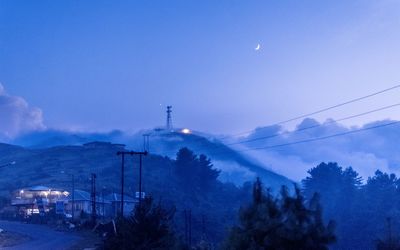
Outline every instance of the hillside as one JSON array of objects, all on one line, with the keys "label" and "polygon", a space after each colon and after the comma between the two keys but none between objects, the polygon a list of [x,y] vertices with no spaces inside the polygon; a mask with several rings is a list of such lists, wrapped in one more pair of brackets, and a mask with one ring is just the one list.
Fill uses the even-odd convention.
[{"label": "hillside", "polygon": [[[89,179],[90,173],[97,173],[97,189],[100,193],[120,192],[120,171],[121,159],[115,154],[120,150],[125,150],[123,145],[99,142],[78,146],[62,146],[43,149],[29,149],[0,143],[0,160],[2,164],[16,160],[16,164],[1,169],[0,186],[2,196],[9,197],[10,191],[33,185],[43,185],[55,188],[71,190],[72,182],[71,174],[75,175],[75,185],[76,189],[90,190],[90,183]],[[175,174],[174,167],[174,159],[157,155],[151,154],[143,159],[143,188],[146,193],[152,195],[156,200],[160,200],[168,206],[172,205],[176,206],[175,222],[178,232],[182,232],[183,222],[183,211],[191,208],[193,219],[193,238],[198,239],[202,236],[203,224],[207,229],[207,234],[209,239],[214,242],[220,241],[225,233],[225,228],[235,222],[238,208],[250,197],[250,187],[247,183],[243,188],[239,188],[233,184],[218,182],[209,190],[203,191],[195,187],[189,190],[182,185],[182,179]],[[138,157],[126,157],[126,195],[133,195],[138,189]]]},{"label": "hillside", "polygon": [[179,128],[173,132],[168,132],[161,129],[154,129],[152,130],[144,130],[138,133],[130,135],[119,131],[113,131],[109,133],[73,133],[51,130],[29,134],[23,136],[14,140],[14,144],[19,145],[40,151],[44,148],[49,148],[61,146],[77,146],[94,141],[107,141],[117,143],[125,144],[129,149],[142,150],[143,146],[143,134],[149,134],[149,149],[150,153],[174,158],[177,151],[183,147],[187,147],[199,154],[201,153],[205,154],[212,159],[214,166],[222,171],[220,179],[225,182],[231,182],[240,185],[247,181],[253,180],[258,176],[262,178],[264,182],[268,183],[270,187],[279,188],[281,184],[291,185],[292,181],[281,175],[269,170],[262,164],[249,157],[248,155],[241,153],[225,145],[214,137],[200,132],[195,132],[188,134],[182,133]]}]

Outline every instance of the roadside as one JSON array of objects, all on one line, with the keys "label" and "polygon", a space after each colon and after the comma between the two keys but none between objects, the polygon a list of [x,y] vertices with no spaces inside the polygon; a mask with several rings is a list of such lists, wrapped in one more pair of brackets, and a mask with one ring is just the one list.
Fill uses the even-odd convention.
[{"label": "roadside", "polygon": [[79,232],[79,236],[82,238],[78,241],[67,250],[72,250],[95,249],[96,246],[100,246],[103,244],[102,243],[98,236],[94,233],[90,231],[82,231],[84,232]]},{"label": "roadside", "polygon": [[31,239],[29,236],[13,232],[4,231],[3,229],[0,229],[0,249],[6,248],[7,247],[11,247],[20,244],[24,243],[31,240]]},{"label": "roadside", "polygon": [[0,221],[0,228],[4,230],[4,239],[4,245],[0,245],[1,249],[14,250],[23,250],[27,249],[38,250],[76,250],[94,247],[98,240],[95,234],[90,232],[63,232],[57,231],[52,228],[45,225],[28,224],[10,221]]}]

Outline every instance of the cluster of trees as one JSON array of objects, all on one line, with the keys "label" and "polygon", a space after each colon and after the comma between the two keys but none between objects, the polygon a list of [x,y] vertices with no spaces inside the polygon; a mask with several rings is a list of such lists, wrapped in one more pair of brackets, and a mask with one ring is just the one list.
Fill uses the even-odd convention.
[{"label": "cluster of trees", "polygon": [[[321,202],[324,208],[324,219],[335,219],[337,226],[337,243],[332,247],[335,249],[373,249],[379,245],[379,249],[400,249],[397,236],[399,231],[400,213],[400,180],[393,174],[389,174],[378,171],[364,183],[358,173],[350,167],[344,169],[336,163],[322,163],[308,171],[309,176],[302,181],[303,187],[303,192],[306,198],[310,199],[315,192],[319,193],[321,197]],[[388,245],[392,246],[396,244],[396,247],[386,248],[381,248]]]},{"label": "cluster of trees", "polygon": [[220,172],[218,169],[214,169],[210,159],[206,156],[202,154],[198,156],[192,151],[185,147],[178,151],[177,156],[175,163],[175,172],[182,184],[185,185],[185,188],[195,189],[199,189],[202,191],[208,191],[215,185]]},{"label": "cluster of trees", "polygon": [[[178,150],[176,160],[171,160],[167,158],[157,158],[147,162],[147,167],[158,171],[154,173],[162,181],[167,180],[159,189],[153,189],[161,184],[153,181],[152,185],[147,187],[148,192],[159,199],[158,203],[149,198],[143,203],[141,208],[137,207],[129,218],[120,218],[117,222],[117,234],[106,240],[106,249],[189,249],[188,243],[184,236],[185,226],[188,222],[184,216],[184,211],[191,210],[191,223],[192,245],[190,249],[208,249],[213,243],[221,240],[225,231],[226,221],[234,221],[236,209],[239,207],[241,194],[240,189],[231,184],[221,183],[218,179],[220,171],[215,169],[210,159],[203,155],[197,155],[186,147]],[[155,179],[156,176],[146,176],[148,180]],[[153,174],[149,170],[146,174]]]},{"label": "cluster of trees", "polygon": [[109,238],[105,242],[105,249],[143,250],[154,249],[179,249],[180,246],[172,226],[172,221],[174,214],[174,209],[167,209],[161,206],[161,204],[154,204],[153,199],[149,197],[142,201],[141,206],[137,205],[131,216],[127,218],[119,218],[116,224],[116,233],[111,233]]},{"label": "cluster of trees", "polygon": [[[335,241],[334,225],[332,221],[325,226],[322,217],[318,194],[314,195],[312,200],[307,203],[297,187],[294,196],[290,196],[286,187],[282,187],[280,197],[273,197],[269,191],[264,189],[261,182],[258,178],[254,184],[251,204],[240,211],[240,225],[232,227],[228,236],[221,249],[234,250],[247,249],[251,250],[262,249],[278,249],[321,250],[328,249],[328,245]],[[170,249],[183,250],[187,249],[210,250],[212,245],[203,241],[191,248],[176,235],[173,225],[174,209],[166,209],[159,203],[155,205],[152,198],[146,198],[141,205],[137,205],[131,216],[127,218],[118,218],[116,233],[112,234],[105,242],[105,249],[144,249]]]},{"label": "cluster of trees", "polygon": [[[254,184],[246,183],[240,188],[228,183],[218,182],[219,171],[214,168],[210,160],[204,155],[197,155],[187,148],[182,148],[177,154],[177,159],[169,162],[173,195],[163,197],[161,192],[154,195],[175,205],[177,209],[165,209],[165,204],[155,203],[150,199],[144,202],[141,208],[137,208],[130,218],[120,220],[117,225],[118,233],[107,241],[106,245],[110,249],[185,249],[189,247],[182,242],[185,222],[182,215],[184,209],[191,209],[193,213],[193,245],[197,245],[198,249],[209,249],[200,245],[201,239],[195,236],[206,234],[213,244],[202,244],[209,247],[222,240],[222,249],[329,249],[400,249],[399,227],[400,215],[400,180],[393,174],[388,174],[378,171],[364,182],[353,168],[343,168],[335,163],[322,163],[308,171],[309,176],[302,181],[302,188],[295,187],[293,192],[284,187],[279,194],[275,195],[263,187],[259,179]],[[224,241],[222,236],[227,228],[230,228]],[[207,224],[201,224],[200,218],[207,218]]]},{"label": "cluster of trees", "polygon": [[322,212],[318,194],[314,194],[311,200],[306,202],[301,193],[300,189],[296,187],[294,196],[290,196],[287,188],[283,186],[279,197],[272,196],[268,189],[265,194],[261,181],[258,178],[254,185],[253,192],[253,198],[250,205],[241,209],[240,214],[240,225],[232,228],[229,236],[222,249],[232,250],[245,249],[253,250],[262,249],[278,249],[287,250],[291,249],[306,250],[321,250],[328,249],[328,245],[336,241],[334,233],[334,223],[332,220],[325,225],[322,218]]}]

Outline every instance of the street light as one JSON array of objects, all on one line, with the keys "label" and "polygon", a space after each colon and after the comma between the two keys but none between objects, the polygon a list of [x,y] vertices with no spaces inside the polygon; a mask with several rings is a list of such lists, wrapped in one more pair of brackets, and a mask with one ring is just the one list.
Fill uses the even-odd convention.
[{"label": "street light", "polygon": [[105,202],[104,204],[105,200],[105,196],[104,198],[105,194],[106,186],[103,186],[102,189],[102,204],[103,212],[102,210],[103,220],[105,219]]}]

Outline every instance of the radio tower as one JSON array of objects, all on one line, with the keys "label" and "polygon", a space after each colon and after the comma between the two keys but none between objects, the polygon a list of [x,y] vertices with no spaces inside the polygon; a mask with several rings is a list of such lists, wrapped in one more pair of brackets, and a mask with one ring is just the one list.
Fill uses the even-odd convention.
[{"label": "radio tower", "polygon": [[172,110],[172,106],[167,106],[167,118],[166,129],[170,131],[171,131],[173,127],[172,126],[172,115],[171,117]]}]

